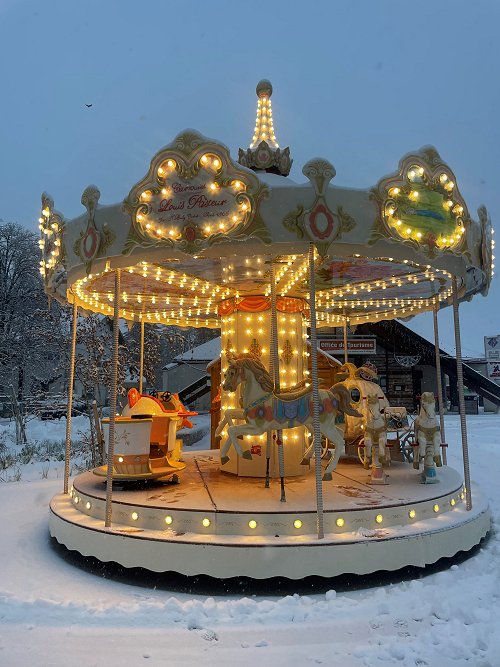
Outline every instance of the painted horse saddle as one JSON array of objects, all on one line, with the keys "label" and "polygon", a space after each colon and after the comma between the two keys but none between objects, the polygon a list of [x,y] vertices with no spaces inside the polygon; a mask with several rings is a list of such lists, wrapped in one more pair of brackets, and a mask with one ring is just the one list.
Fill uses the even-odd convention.
[{"label": "painted horse saddle", "polygon": [[306,382],[307,381],[303,380],[295,385],[286,389],[281,390],[279,393],[274,393],[274,397],[280,401],[285,402],[289,402],[297,400],[305,396],[311,392],[311,386],[306,386]]}]

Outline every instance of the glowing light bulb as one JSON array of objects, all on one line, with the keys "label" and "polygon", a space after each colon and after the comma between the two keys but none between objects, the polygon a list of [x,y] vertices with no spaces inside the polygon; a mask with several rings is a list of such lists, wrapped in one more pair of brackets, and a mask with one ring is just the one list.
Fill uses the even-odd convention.
[{"label": "glowing light bulb", "polygon": [[296,519],[293,524],[296,529],[298,529],[302,527],[302,521],[300,519]]},{"label": "glowing light bulb", "polygon": [[375,521],[379,524],[382,523],[383,519],[383,516],[380,514],[379,514],[375,517]]},{"label": "glowing light bulb", "polygon": [[202,525],[205,527],[209,527],[211,523],[210,519],[206,518],[204,518],[202,522]]}]

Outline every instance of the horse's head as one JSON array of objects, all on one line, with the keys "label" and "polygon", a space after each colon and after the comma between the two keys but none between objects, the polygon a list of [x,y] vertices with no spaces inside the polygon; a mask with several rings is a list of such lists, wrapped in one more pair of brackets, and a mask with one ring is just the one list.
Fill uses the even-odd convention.
[{"label": "horse's head", "polygon": [[426,413],[429,418],[435,417],[435,397],[433,392],[423,392],[421,396],[421,409]]},{"label": "horse's head", "polygon": [[238,359],[238,358],[232,355],[227,355],[228,367],[225,373],[222,388],[225,391],[232,392],[236,391],[237,387],[244,379],[244,369],[242,363]]},{"label": "horse's head", "polygon": [[367,400],[368,404],[372,410],[376,409],[378,412],[380,409],[380,399],[378,395],[376,394],[371,394],[367,396]]}]

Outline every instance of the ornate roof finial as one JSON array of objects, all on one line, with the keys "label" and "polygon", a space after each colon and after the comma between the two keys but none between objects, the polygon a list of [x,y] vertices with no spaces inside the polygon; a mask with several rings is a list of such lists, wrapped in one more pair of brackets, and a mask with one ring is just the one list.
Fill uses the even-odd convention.
[{"label": "ornate roof finial", "polygon": [[252,139],[250,146],[247,150],[239,149],[239,163],[254,170],[263,170],[285,176],[289,174],[292,163],[289,148],[281,150],[276,140],[273,123],[271,103],[270,99],[273,91],[270,80],[263,79],[257,84],[256,91],[258,97],[256,122]]}]

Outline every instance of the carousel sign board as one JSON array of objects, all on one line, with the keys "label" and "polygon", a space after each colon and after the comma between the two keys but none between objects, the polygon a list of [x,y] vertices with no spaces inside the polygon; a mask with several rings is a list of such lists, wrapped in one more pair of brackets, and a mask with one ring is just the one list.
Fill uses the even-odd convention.
[{"label": "carousel sign board", "polygon": [[442,160],[436,150],[428,146],[416,154],[408,156],[401,161],[398,172],[387,178],[381,180],[371,194],[380,206],[380,219],[376,223],[372,232],[371,243],[383,238],[390,238],[418,249],[428,256],[433,257],[446,251],[461,253],[465,250],[466,229],[470,221],[465,203],[457,187],[454,174]]},{"label": "carousel sign board", "polygon": [[[350,337],[347,341],[348,354],[361,355],[372,354],[372,355],[376,354],[376,338],[354,338]],[[345,349],[343,339],[330,338],[319,340],[319,349],[330,354],[337,354],[344,353]]]},{"label": "carousel sign board", "polygon": [[135,246],[170,246],[193,255],[216,243],[221,243],[227,238],[231,240],[245,240],[249,238],[258,238],[267,243],[271,241],[258,212],[259,204],[266,188],[253,173],[232,161],[226,147],[206,139],[193,131],[180,134],[174,141],[153,158],[148,175],[132,189],[124,204],[131,215],[133,226],[126,245],[126,252],[132,251]]},{"label": "carousel sign board", "polygon": [[[233,215],[237,214],[238,207],[236,186],[218,186],[208,172],[200,172],[194,179],[184,179],[175,173],[167,180],[160,192],[151,196],[147,218],[150,225],[173,225],[184,224],[188,221],[205,224],[209,227],[211,222],[215,229],[225,227],[224,223]],[[239,187],[243,189],[243,184],[238,183]]]}]

